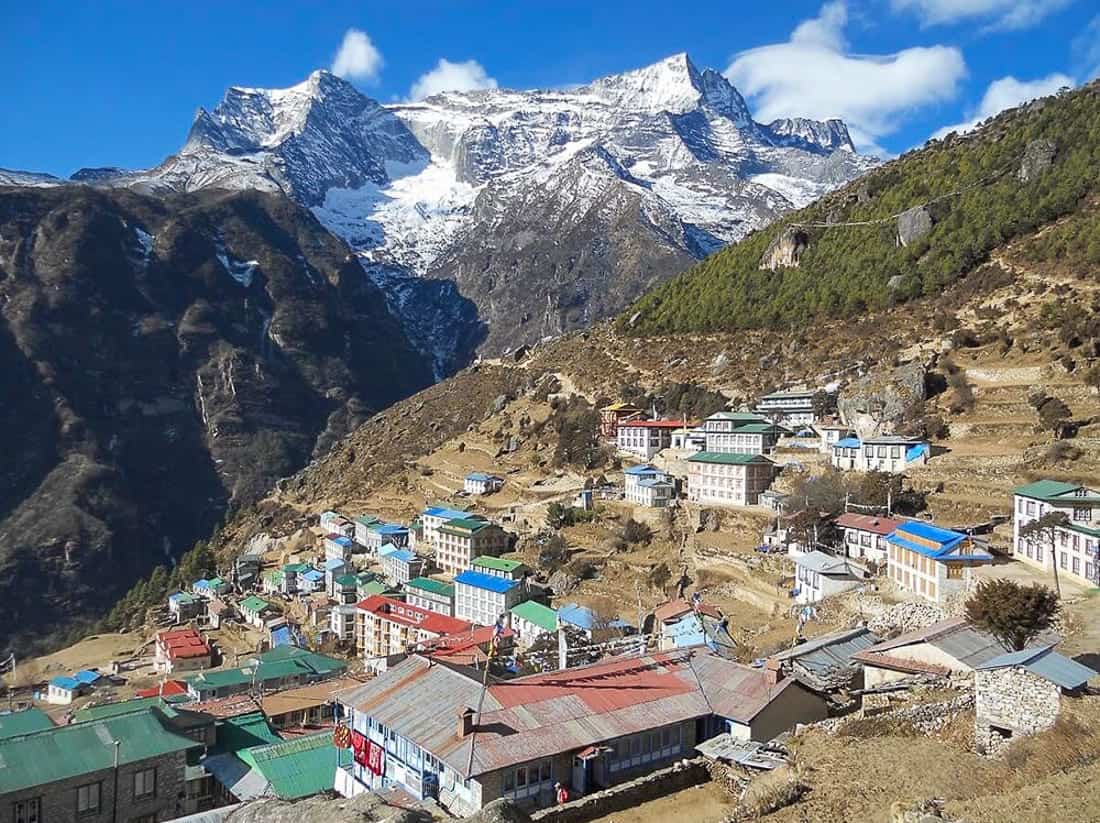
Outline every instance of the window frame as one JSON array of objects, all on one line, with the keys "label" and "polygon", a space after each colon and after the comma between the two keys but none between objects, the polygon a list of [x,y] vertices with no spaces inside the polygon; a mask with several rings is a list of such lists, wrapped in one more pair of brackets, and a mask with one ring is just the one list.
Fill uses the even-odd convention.
[{"label": "window frame", "polygon": [[42,819],[42,796],[35,796],[13,801],[12,806],[12,817],[13,823],[41,823]]},{"label": "window frame", "polygon": [[[76,787],[75,804],[77,817],[85,817],[97,815],[101,812],[102,802],[101,781],[94,781],[87,784],[83,784]],[[81,798],[81,792],[92,789],[95,789],[95,805],[82,807]]]},{"label": "window frame", "polygon": [[[132,775],[132,782],[133,796],[134,800],[143,800],[156,796],[157,770],[155,766],[135,770]],[[139,793],[138,788],[139,779],[144,787],[147,778],[151,773],[151,784],[146,791]]]}]

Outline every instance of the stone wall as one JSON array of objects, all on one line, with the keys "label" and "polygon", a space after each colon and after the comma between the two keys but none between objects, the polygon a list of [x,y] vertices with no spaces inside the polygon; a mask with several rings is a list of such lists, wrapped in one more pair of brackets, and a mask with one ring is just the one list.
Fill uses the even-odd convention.
[{"label": "stone wall", "polygon": [[647,775],[583,797],[562,805],[534,812],[531,819],[545,823],[580,823],[633,808],[639,804],[693,786],[707,782],[710,778],[706,760],[700,757],[692,760],[679,761],[672,766],[652,772]]},{"label": "stone wall", "polygon": [[1057,685],[1039,676],[1020,668],[1003,668],[975,672],[976,701],[975,744],[979,752],[995,754],[1007,743],[1007,737],[993,728],[1008,729],[1012,737],[1034,734],[1051,728],[1056,722],[1060,707],[1061,691]]}]

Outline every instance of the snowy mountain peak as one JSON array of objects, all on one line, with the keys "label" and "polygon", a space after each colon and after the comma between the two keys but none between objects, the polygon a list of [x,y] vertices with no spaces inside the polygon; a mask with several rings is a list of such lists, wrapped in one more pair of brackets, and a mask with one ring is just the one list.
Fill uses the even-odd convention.
[{"label": "snowy mountain peak", "polygon": [[767,125],[766,130],[777,145],[829,152],[842,149],[855,153],[855,149],[845,123],[837,118],[821,121],[798,117],[775,120]]}]

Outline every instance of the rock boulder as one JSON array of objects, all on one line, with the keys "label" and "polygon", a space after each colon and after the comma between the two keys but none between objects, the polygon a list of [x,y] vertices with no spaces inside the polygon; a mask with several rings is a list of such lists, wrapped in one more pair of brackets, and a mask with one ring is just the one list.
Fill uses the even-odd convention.
[{"label": "rock boulder", "polygon": [[922,363],[911,363],[896,367],[876,368],[844,389],[838,395],[838,409],[846,423],[866,437],[877,429],[888,431],[904,420],[915,404],[926,399],[925,377],[927,373]]},{"label": "rock boulder", "polygon": [[1057,152],[1057,144],[1051,139],[1037,139],[1032,141],[1026,146],[1017,176],[1021,182],[1028,182],[1034,179],[1043,171],[1052,165]]},{"label": "rock boulder", "polygon": [[805,230],[798,227],[789,226],[777,234],[765,251],[760,261],[759,268],[774,271],[782,267],[795,268],[799,266],[801,256],[809,245],[809,236]]},{"label": "rock boulder", "polygon": [[933,227],[933,220],[931,214],[926,206],[916,206],[900,214],[897,219],[897,241],[899,246],[907,246],[930,233]]}]

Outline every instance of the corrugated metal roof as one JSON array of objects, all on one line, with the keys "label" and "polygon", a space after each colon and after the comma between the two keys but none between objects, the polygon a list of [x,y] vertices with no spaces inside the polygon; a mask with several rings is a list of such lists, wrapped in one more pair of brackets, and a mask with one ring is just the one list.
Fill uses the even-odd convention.
[{"label": "corrugated metal roof", "polygon": [[869,647],[857,657],[863,662],[874,662],[875,655],[886,655],[897,660],[906,660],[904,647],[926,643],[953,657],[966,669],[972,669],[1006,652],[1005,646],[991,635],[968,624],[964,618],[959,617],[941,621],[929,627],[913,631]]},{"label": "corrugated metal roof", "polygon": [[862,578],[855,568],[848,563],[846,559],[832,556],[818,550],[814,550],[796,558],[795,565],[826,575],[845,575]]},{"label": "corrugated metal roof", "polygon": [[405,589],[418,589],[436,594],[440,596],[453,597],[454,593],[454,588],[452,584],[430,578],[421,577],[417,577],[405,584]]},{"label": "corrugated metal roof", "polygon": [[169,730],[162,723],[154,708],[102,720],[67,725],[0,740],[0,795],[112,768],[115,754],[114,741],[121,741],[118,751],[119,764],[125,765],[197,747],[196,741]]},{"label": "corrugated metal roof", "polygon": [[511,613],[547,631],[555,631],[557,627],[557,612],[553,609],[535,601],[526,601],[513,607]]},{"label": "corrugated metal roof", "polygon": [[274,793],[281,799],[292,800],[317,794],[333,787],[337,751],[333,744],[331,731],[319,734],[302,737],[240,752],[238,756],[243,762],[249,764],[269,782]]},{"label": "corrugated metal roof", "polygon": [[[618,658],[581,667],[490,684],[476,732],[472,776],[552,754],[573,751],[629,734],[714,713],[746,723],[779,694],[795,685],[791,678],[769,688],[765,673],[724,659],[700,647],[638,657]],[[467,774],[472,736],[458,737],[457,722],[462,710],[479,705],[482,672],[441,663],[432,664],[415,654],[371,682],[342,696],[343,701],[427,749],[461,774]]]},{"label": "corrugated metal roof", "polygon": [[235,754],[227,753],[206,757],[201,763],[215,778],[223,786],[240,801],[248,801],[273,796],[274,792],[270,791],[268,781],[262,774],[240,760]]},{"label": "corrugated metal roof", "polygon": [[906,521],[887,517],[846,512],[837,517],[835,523],[839,528],[849,528],[868,532],[879,535],[888,535],[900,526],[904,525]]},{"label": "corrugated metal roof", "polygon": [[508,578],[501,577],[471,570],[466,570],[454,578],[455,586],[464,585],[493,592],[499,594],[505,593],[519,585],[519,581]]},{"label": "corrugated metal roof", "polygon": [[762,455],[741,454],[714,452],[699,452],[688,457],[688,462],[693,462],[715,464],[741,465],[754,464],[770,464],[774,461]]},{"label": "corrugated metal roof", "polygon": [[53,728],[53,723],[45,712],[35,707],[32,707],[21,711],[0,713],[0,740],[29,733]]},{"label": "corrugated metal roof", "polygon": [[1052,644],[999,655],[976,667],[985,670],[1012,667],[1020,667],[1048,680],[1065,689],[1073,690],[1081,687],[1100,673],[1087,666],[1057,653]]}]

